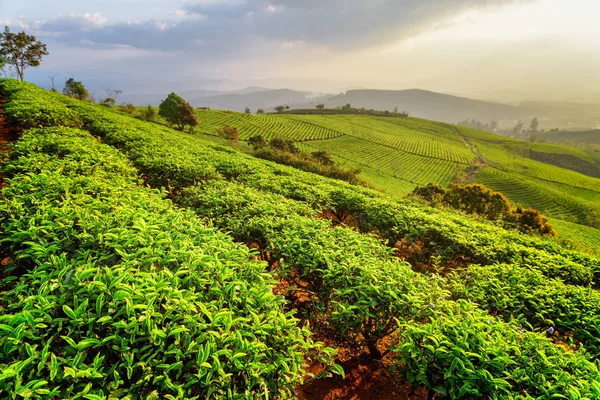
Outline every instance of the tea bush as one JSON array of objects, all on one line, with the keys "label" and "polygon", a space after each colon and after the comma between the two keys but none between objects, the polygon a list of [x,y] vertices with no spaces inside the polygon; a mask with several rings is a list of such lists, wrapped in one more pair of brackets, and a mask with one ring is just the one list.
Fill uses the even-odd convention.
[{"label": "tea bush", "polygon": [[138,186],[135,171],[118,151],[99,143],[85,132],[63,128],[27,131],[17,143],[7,168],[12,176],[2,194],[0,217],[3,228],[0,239],[11,254],[11,264],[2,281],[0,295],[0,396],[39,398],[244,398],[289,395],[293,386],[301,381],[307,356],[327,358],[310,339],[308,330],[298,328],[296,318],[283,311],[283,298],[273,295],[273,281],[264,271],[264,264],[250,261],[251,253],[188,212],[178,210],[157,191]]}]

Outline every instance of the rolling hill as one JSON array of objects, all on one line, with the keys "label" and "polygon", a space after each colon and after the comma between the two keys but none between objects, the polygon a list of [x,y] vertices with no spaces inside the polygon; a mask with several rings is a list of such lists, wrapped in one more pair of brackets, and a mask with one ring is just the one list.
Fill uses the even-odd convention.
[{"label": "rolling hill", "polygon": [[[380,117],[361,115],[308,115],[282,114],[250,115],[228,111],[199,111],[198,115],[201,120],[200,132],[214,136],[218,128],[225,122],[239,129],[241,139],[246,140],[251,136],[260,135],[268,139],[280,137],[298,141],[298,147],[307,152],[327,150],[340,165],[362,169],[362,176],[384,191],[399,196],[405,196],[417,186],[434,183],[446,186],[454,180],[481,183],[508,196],[514,203],[538,209],[551,218],[572,223],[595,225],[590,216],[600,215],[600,174],[594,159],[583,150],[564,146],[527,142],[453,125],[414,118]],[[591,240],[600,246],[600,232],[590,227],[581,227],[590,231],[589,237],[598,236]]]}]

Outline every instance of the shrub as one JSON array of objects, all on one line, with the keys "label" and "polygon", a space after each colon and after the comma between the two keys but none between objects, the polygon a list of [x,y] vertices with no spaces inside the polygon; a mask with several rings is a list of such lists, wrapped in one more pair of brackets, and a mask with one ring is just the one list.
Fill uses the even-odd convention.
[{"label": "shrub", "polygon": [[334,160],[333,159],[329,153],[325,151],[317,151],[311,153],[311,156],[316,160],[322,164],[326,166],[331,166],[335,164]]},{"label": "shrub", "polygon": [[417,186],[411,194],[419,197],[428,202],[432,203],[436,203],[441,202],[444,197],[446,193],[446,189],[438,185],[431,183],[427,184],[429,185],[423,186]]},{"label": "shrub", "polygon": [[125,113],[129,114],[133,114],[135,111],[136,110],[134,105],[130,103],[126,104],[123,104],[119,106],[118,105],[118,110]]},{"label": "shrub", "polygon": [[469,214],[477,214],[489,220],[502,220],[506,226],[515,228],[521,232],[529,234],[536,233],[544,235],[555,235],[555,232],[538,210],[528,208],[524,209],[519,206],[513,209],[512,204],[502,193],[493,191],[480,184],[471,184],[465,185],[453,184],[447,189],[431,183],[426,186],[414,188],[413,194],[432,204],[440,203]]},{"label": "shrub", "polygon": [[229,125],[225,123],[223,123],[222,127],[218,129],[217,128],[217,133],[223,138],[227,140],[230,145],[234,144],[235,143],[239,143],[239,134],[238,129]]},{"label": "shrub", "polygon": [[146,110],[142,112],[141,116],[143,120],[150,122],[156,122],[157,118],[157,114],[153,107],[149,105],[148,105]]},{"label": "shrub", "polygon": [[597,366],[579,353],[571,353],[547,340],[543,335],[523,331],[511,324],[506,324],[465,302],[459,301],[454,305],[438,310],[438,315],[428,324],[403,324],[400,329],[400,344],[394,347],[397,364],[410,382],[430,388],[430,399],[434,392],[451,399],[510,398],[560,398],[569,393],[572,399],[595,398],[600,397],[600,376]]},{"label": "shrub", "polygon": [[450,187],[443,196],[443,202],[456,209],[461,210],[469,214],[477,214],[491,220],[499,219],[510,212],[512,205],[510,201],[502,194],[491,190],[480,184],[473,184],[463,185],[451,184]]},{"label": "shrub", "polygon": [[512,214],[507,220],[515,225],[520,232],[527,233],[539,233],[543,235],[555,235],[556,233],[548,222],[547,218],[542,217],[539,210],[528,208],[517,207]]},{"label": "shrub", "polygon": [[251,253],[211,227],[207,228],[193,213],[178,210],[157,191],[136,185],[136,172],[118,151],[99,143],[85,132],[61,128],[27,131],[15,148],[10,165],[11,185],[4,189],[0,218],[3,228],[0,239],[11,252],[12,269],[0,284],[0,396],[55,398],[171,398],[276,397],[290,394],[293,387],[300,382],[306,357],[318,348],[308,338],[308,330],[298,328],[296,319],[283,311],[283,299],[273,294],[274,282],[263,272],[265,266],[251,260]]},{"label": "shrub", "polygon": [[260,135],[256,135],[249,138],[248,143],[252,146],[253,150],[257,151],[258,150],[267,147],[268,143],[264,137]]}]

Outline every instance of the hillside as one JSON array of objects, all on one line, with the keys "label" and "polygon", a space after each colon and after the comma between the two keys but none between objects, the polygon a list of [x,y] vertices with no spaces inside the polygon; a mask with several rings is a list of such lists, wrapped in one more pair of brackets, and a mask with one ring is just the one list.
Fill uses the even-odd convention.
[{"label": "hillside", "polygon": [[[506,230],[452,211],[439,209],[262,160],[195,135],[174,130],[5,78],[0,81],[3,128],[21,132],[4,165],[0,206],[2,267],[0,277],[0,396],[103,399],[112,398],[308,398],[316,390],[358,390],[358,395],[382,398],[559,398],[568,392],[572,399],[599,398],[600,258],[567,248],[555,241]],[[347,127],[354,136],[304,119],[265,115],[272,136],[288,131],[306,144],[361,138],[366,123],[379,148],[394,149],[408,142],[410,161],[425,173],[440,160],[459,170],[481,150],[501,162],[507,151],[495,136],[413,118],[394,122],[361,116],[323,117],[328,124]],[[538,171],[524,158],[516,160],[536,179],[569,179],[582,190],[590,178],[554,167]],[[205,122],[210,115],[247,125],[250,116],[234,113],[202,112]],[[411,138],[419,131],[432,139],[427,141]],[[406,135],[396,137],[399,125]],[[253,121],[258,133],[266,130]]]},{"label": "hillside", "polygon": [[[527,142],[461,127],[413,118],[390,118],[359,115],[299,115],[287,114],[249,115],[225,111],[197,111],[202,122],[198,130],[206,134],[216,135],[216,130],[224,122],[239,128],[242,140],[258,134],[268,139],[275,137],[287,138],[302,142],[297,146],[306,151],[327,151],[342,165],[361,168],[363,177],[390,194],[405,196],[418,185],[434,183],[446,186],[454,180],[481,183],[506,195],[515,203],[539,209],[550,217],[578,224],[589,224],[589,216],[600,214],[600,172],[593,158],[583,150],[562,146]],[[600,245],[600,235],[595,245]]]}]

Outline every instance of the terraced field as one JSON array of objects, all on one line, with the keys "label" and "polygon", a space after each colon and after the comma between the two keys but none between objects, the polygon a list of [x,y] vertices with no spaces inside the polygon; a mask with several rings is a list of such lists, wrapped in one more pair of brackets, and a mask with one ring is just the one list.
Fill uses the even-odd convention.
[{"label": "terraced field", "polygon": [[544,214],[569,221],[585,221],[586,216],[590,209],[595,209],[600,203],[600,193],[585,189],[557,183],[536,181],[530,177],[504,171],[487,166],[479,174],[476,181],[494,190],[502,192],[515,203],[541,210]]},{"label": "terraced field", "polygon": [[201,133],[216,136],[216,129],[224,122],[237,127],[243,140],[255,135],[261,135],[267,138],[282,137],[301,142],[298,146],[305,151],[327,151],[341,165],[361,169],[363,177],[384,191],[401,196],[408,194],[417,185],[432,183],[446,185],[458,178],[482,183],[506,194],[514,203],[539,209],[549,216],[576,223],[584,223],[589,212],[600,212],[600,179],[533,159],[535,153],[568,158],[584,165],[593,166],[600,158],[596,153],[554,144],[530,143],[468,128],[414,118],[392,118],[346,114],[332,115],[297,115],[292,113],[259,115],[250,115],[226,111],[198,111],[201,121]]},{"label": "terraced field", "polygon": [[[578,243],[582,249],[600,249],[600,239],[599,230],[578,224],[573,223],[562,220],[551,218],[550,222],[557,232],[557,239],[563,243]],[[573,238],[577,238],[574,242]]]},{"label": "terraced field", "polygon": [[240,132],[240,139],[245,140],[254,135],[261,135],[268,139],[276,137],[284,137],[297,141],[330,139],[345,135],[333,129],[329,129],[320,125],[286,118],[271,114],[253,115],[228,111],[213,111],[199,110],[197,113],[202,122],[200,126],[200,131],[204,133],[213,134],[225,123],[237,128]]}]

